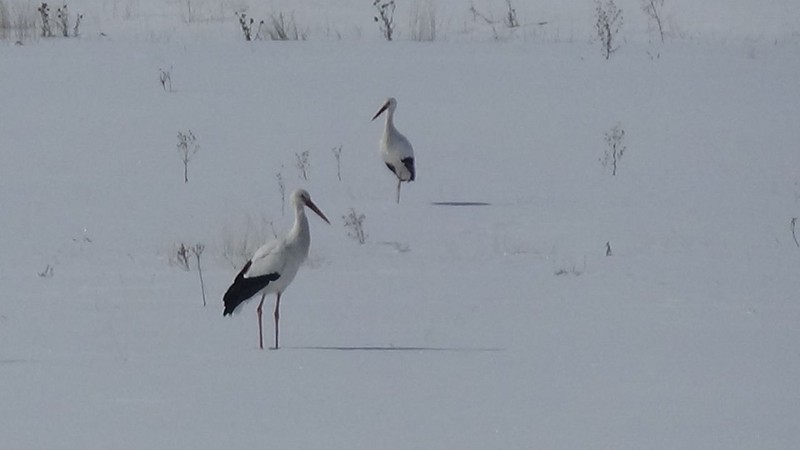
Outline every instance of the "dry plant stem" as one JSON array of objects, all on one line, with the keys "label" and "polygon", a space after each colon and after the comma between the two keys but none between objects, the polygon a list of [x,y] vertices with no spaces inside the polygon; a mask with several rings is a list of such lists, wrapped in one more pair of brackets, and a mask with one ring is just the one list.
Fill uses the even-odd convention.
[{"label": "dry plant stem", "polygon": [[202,300],[204,308],[207,305],[204,284],[200,259],[200,257],[204,250],[204,244],[196,244],[192,249],[193,254],[195,255],[198,269],[199,278],[201,286]]},{"label": "dry plant stem", "polygon": [[342,146],[340,146],[332,149],[333,154],[336,161],[337,171],[337,175],[338,181],[342,182],[341,171],[341,160]]},{"label": "dry plant stem", "polygon": [[665,39],[663,27],[661,17],[661,11],[664,4],[664,0],[643,0],[643,4],[642,8],[647,15],[656,22],[657,27],[659,34],[661,42],[664,43]]}]

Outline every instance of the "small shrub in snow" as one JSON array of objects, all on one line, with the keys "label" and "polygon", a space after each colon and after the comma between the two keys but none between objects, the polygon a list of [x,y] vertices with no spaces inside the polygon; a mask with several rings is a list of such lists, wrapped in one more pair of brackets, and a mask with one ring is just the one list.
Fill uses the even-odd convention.
[{"label": "small shrub in snow", "polygon": [[554,270],[554,275],[559,276],[567,276],[565,275],[579,276],[586,272],[586,257],[583,258],[582,266],[579,267],[575,262],[571,263],[563,262],[561,266]]},{"label": "small shrub in snow", "polygon": [[301,153],[295,153],[296,160],[294,165],[298,168],[300,178],[306,181],[309,179],[310,169],[309,151],[304,151]]},{"label": "small shrub in snow", "polygon": [[436,38],[436,10],[432,0],[422,0],[416,2],[412,9],[410,19],[410,36],[413,41],[434,41]]},{"label": "small shrub in snow", "polygon": [[615,126],[605,134],[605,139],[607,146],[604,157],[600,160],[604,167],[610,168],[612,176],[615,176],[617,172],[619,162],[627,149],[624,143],[625,132],[619,124]]},{"label": "small shrub in snow", "polygon": [[[240,26],[246,41],[250,41],[253,39],[252,28],[254,24],[254,20],[252,17],[248,18],[246,13],[242,13],[236,12],[235,14],[239,20]],[[258,26],[264,25],[263,19]]]},{"label": "small shrub in snow", "polygon": [[410,245],[405,243],[394,241],[384,241],[379,243],[391,247],[395,251],[399,253],[405,253],[410,252]]},{"label": "small shrub in snow", "polygon": [[169,70],[165,70],[159,67],[159,80],[161,84],[163,89],[168,92],[173,92],[171,77],[172,66],[170,66]]},{"label": "small shrub in snow", "polygon": [[337,177],[340,182],[342,181],[341,172],[341,159],[342,147],[341,145],[337,147],[334,147],[332,150],[333,154],[336,161],[337,173]]},{"label": "small shrub in snow", "polygon": [[12,37],[12,32],[17,45],[21,45],[23,41],[33,38],[37,35],[37,21],[36,14],[24,5],[18,3],[12,4],[11,8],[7,7],[6,3],[0,0],[0,38],[7,38]]},{"label": "small shrub in snow", "polygon": [[54,275],[54,271],[52,266],[48,263],[45,268],[42,272],[37,273],[38,277],[43,278],[50,278]]},{"label": "small shrub in snow", "polygon": [[47,3],[42,3],[37,10],[39,12],[42,23],[41,28],[41,37],[53,37],[52,27],[50,21],[50,9]]},{"label": "small shrub in snow", "polygon": [[192,158],[199,150],[199,146],[196,141],[196,138],[190,129],[186,132],[188,133],[178,132],[177,139],[178,140],[177,147],[180,156],[184,167],[184,182],[188,184],[188,165]]},{"label": "small shrub in snow", "polygon": [[206,248],[203,244],[199,243],[193,246],[190,246],[182,242],[174,247],[174,249],[170,256],[169,262],[171,266],[176,266],[187,272],[190,272],[190,255],[194,255],[197,265],[198,272],[201,289],[203,307],[207,305],[201,263],[201,256]]},{"label": "small shrub in snow", "polygon": [[79,35],[79,29],[83,16],[83,14],[78,14],[74,25],[72,29],[73,35],[73,37],[78,37]]},{"label": "small shrub in snow", "polygon": [[496,27],[496,25],[501,24],[506,28],[511,29],[519,27],[520,25],[517,15],[516,10],[510,0],[506,0],[506,10],[502,19],[495,19],[494,15],[490,14],[485,14],[477,10],[473,4],[471,5],[469,10],[473,16],[473,20],[477,22],[483,22],[491,27],[493,34],[495,40],[500,40],[501,36]]},{"label": "small shrub in snow", "polygon": [[504,19],[504,24],[509,28],[514,28],[520,26],[517,16],[516,11],[511,2],[511,0],[506,0],[507,10]]},{"label": "small shrub in snow", "polygon": [[187,10],[185,19],[186,23],[192,23],[196,20],[195,16],[195,12],[193,11],[192,6],[191,0],[186,0],[186,2]]},{"label": "small shrub in snow", "polygon": [[342,32],[334,25],[328,20],[325,25],[325,36],[330,39],[333,39],[341,41],[343,38]]},{"label": "small shrub in snow", "polygon": [[798,242],[798,240],[796,232],[796,226],[798,219],[797,217],[793,217],[790,222],[791,226],[792,236],[795,243],[799,248],[800,246],[800,242]]},{"label": "small shrub in snow", "polygon": [[[265,29],[265,32],[271,40],[286,41],[292,41],[305,40],[307,36],[307,32],[299,30],[294,17],[294,13],[292,13],[287,16],[280,12],[277,14],[271,14],[269,24]],[[260,36],[260,31],[256,34]]]},{"label": "small shrub in snow", "polygon": [[9,12],[4,2],[0,0],[0,38],[6,38],[8,32],[11,28],[10,17]]},{"label": "small shrub in snow", "polygon": [[394,0],[384,1],[386,0],[373,0],[373,6],[377,9],[377,14],[374,18],[374,21],[378,23],[381,31],[387,41],[392,41],[394,32],[394,20],[393,18],[396,6]]},{"label": "small shrub in snow", "polygon": [[[77,37],[79,34],[79,29],[83,14],[77,14],[74,25],[70,28],[68,7],[65,3],[63,6],[57,8],[56,19],[55,23],[63,37],[69,37],[72,30],[72,36]],[[50,8],[47,3],[43,3],[36,9],[39,13],[41,21],[41,37],[52,37],[54,36],[50,13]]]},{"label": "small shrub in snow", "polygon": [[621,29],[623,21],[622,14],[622,10],[615,5],[614,0],[606,0],[604,4],[601,0],[596,0],[596,21],[595,25],[597,36],[601,44],[602,53],[605,59],[609,59],[611,55],[619,49],[619,45],[616,43],[617,37]]},{"label": "small shrub in snow", "polygon": [[183,243],[181,243],[175,247],[174,253],[170,259],[172,265],[176,265],[182,269],[186,271],[190,271],[189,260],[189,256],[190,248]]},{"label": "small shrub in snow", "polygon": [[366,234],[364,230],[363,225],[366,216],[362,214],[357,214],[355,210],[351,207],[349,214],[343,216],[344,224],[348,231],[348,236],[356,240],[360,244],[364,244],[366,241]]},{"label": "small shrub in snow", "polygon": [[[70,30],[69,21],[69,17],[68,8],[66,4],[61,7],[57,8],[57,16],[56,14],[57,21],[56,23],[63,37],[69,37]],[[83,15],[81,14],[77,14],[74,26],[72,27],[73,37],[77,37],[79,33],[79,28]]]}]

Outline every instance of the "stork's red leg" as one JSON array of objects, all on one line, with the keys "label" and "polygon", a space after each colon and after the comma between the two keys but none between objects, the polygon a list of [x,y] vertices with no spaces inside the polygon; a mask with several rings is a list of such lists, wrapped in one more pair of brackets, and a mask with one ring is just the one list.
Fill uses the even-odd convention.
[{"label": "stork's red leg", "polygon": [[266,294],[262,294],[261,300],[257,308],[258,323],[259,335],[259,346],[263,351],[263,343],[262,320],[262,306],[264,302]]},{"label": "stork's red leg", "polygon": [[396,198],[398,205],[400,202],[400,196],[401,184],[402,180],[399,178],[398,177],[397,192],[397,198]]},{"label": "stork's red leg", "polygon": [[279,310],[281,294],[279,291],[277,295],[274,313],[275,343],[275,349],[279,349]]}]

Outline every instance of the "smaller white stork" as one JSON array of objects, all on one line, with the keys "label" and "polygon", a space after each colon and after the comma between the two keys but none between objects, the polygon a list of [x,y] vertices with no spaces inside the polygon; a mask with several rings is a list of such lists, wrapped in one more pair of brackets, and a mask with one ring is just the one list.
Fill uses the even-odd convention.
[{"label": "smaller white stork", "polygon": [[397,203],[400,203],[400,191],[402,182],[409,182],[415,180],[415,172],[413,148],[408,139],[395,128],[393,120],[394,112],[397,106],[397,102],[395,98],[388,98],[372,119],[373,121],[386,111],[386,118],[384,132],[380,140],[379,147],[380,153],[386,165],[396,176],[398,180],[397,189]]},{"label": "smaller white stork", "polygon": [[308,254],[311,240],[309,226],[304,207],[308,207],[329,224],[329,220],[312,201],[308,191],[301,189],[292,192],[291,203],[295,210],[295,220],[292,229],[283,237],[269,242],[258,249],[253,256],[236,276],[232,284],[223,296],[224,309],[223,316],[231,315],[238,306],[255,295],[261,292],[261,300],[257,308],[259,336],[259,347],[263,350],[262,315],[262,308],[266,295],[273,293],[277,294],[274,312],[275,349],[279,349],[279,310],[281,295],[292,281]]}]

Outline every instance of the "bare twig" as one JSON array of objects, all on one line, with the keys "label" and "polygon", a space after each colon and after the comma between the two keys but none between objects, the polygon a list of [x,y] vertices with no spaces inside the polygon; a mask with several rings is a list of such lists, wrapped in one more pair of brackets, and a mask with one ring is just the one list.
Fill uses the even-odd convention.
[{"label": "bare twig", "polygon": [[654,21],[655,21],[660,38],[662,44],[665,40],[664,30],[663,28],[661,16],[661,11],[664,4],[664,0],[642,0],[642,8],[648,17]]},{"label": "bare twig", "polygon": [[192,247],[191,248],[191,252],[195,255],[196,259],[201,287],[202,298],[203,306],[207,306],[202,272],[200,259],[205,247],[199,243]]},{"label": "bare twig", "polygon": [[492,25],[496,23],[496,21],[492,18],[488,17],[482,13],[477,10],[474,5],[471,5],[470,9],[469,10],[473,15],[473,20],[477,20],[479,18],[485,22],[487,24]]},{"label": "bare twig", "polygon": [[341,159],[342,147],[340,144],[340,146],[332,148],[332,151],[334,155],[336,161],[337,169],[337,177],[340,182],[342,181],[341,172]]},{"label": "bare twig", "polygon": [[506,16],[504,21],[505,25],[509,28],[515,28],[520,26],[519,22],[517,18],[516,11],[511,2],[511,0],[506,0],[507,9]]},{"label": "bare twig", "polygon": [[301,153],[295,153],[296,159],[296,166],[299,172],[301,178],[306,181],[309,179],[310,164],[309,155],[309,151],[306,150]]},{"label": "bare twig", "polygon": [[278,189],[281,196],[281,208],[282,216],[285,216],[285,202],[286,198],[285,191],[286,193],[286,188],[283,177],[282,172],[278,172],[276,175],[276,179],[278,184]]},{"label": "bare twig", "polygon": [[83,18],[83,14],[77,14],[75,23],[73,27],[73,37],[78,37],[79,35],[79,29],[81,22]]}]

